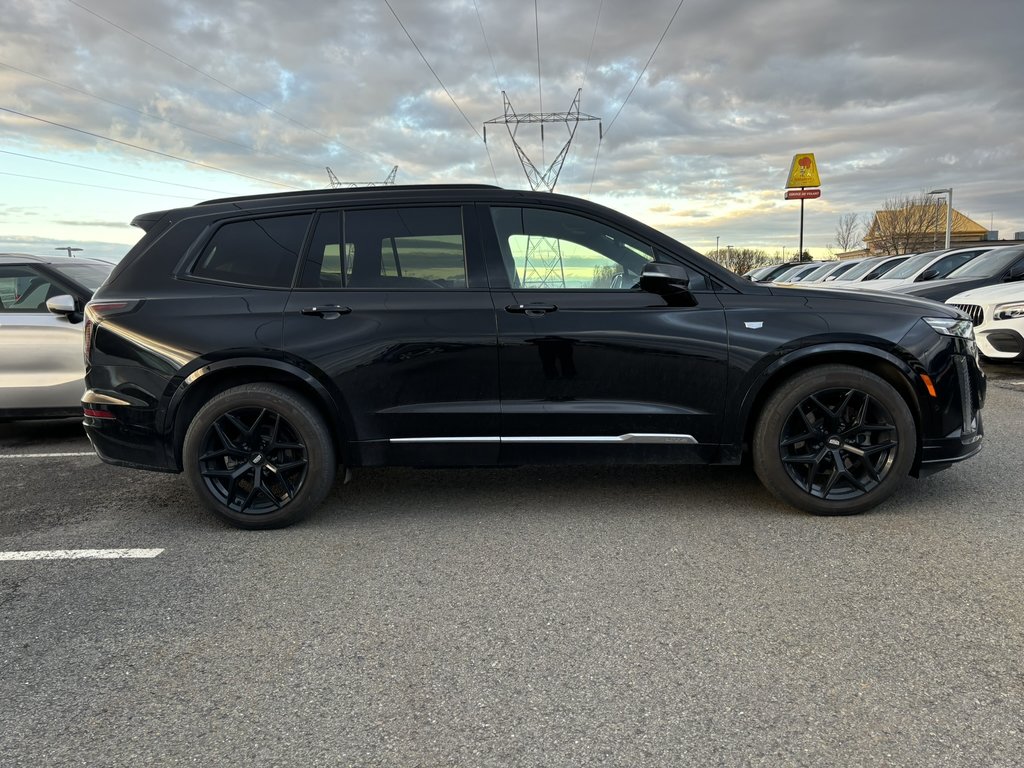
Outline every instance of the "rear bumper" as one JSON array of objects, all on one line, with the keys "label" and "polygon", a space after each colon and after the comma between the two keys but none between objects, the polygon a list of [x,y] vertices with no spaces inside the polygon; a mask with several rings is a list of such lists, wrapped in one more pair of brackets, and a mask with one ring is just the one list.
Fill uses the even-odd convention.
[{"label": "rear bumper", "polygon": [[159,441],[152,437],[147,440],[141,439],[139,434],[122,429],[116,424],[86,417],[83,422],[86,434],[99,458],[106,463],[130,468],[172,473],[181,472],[180,467],[176,467],[162,452]]},{"label": "rear bumper", "polygon": [[[83,397],[84,416],[83,425],[86,434],[98,456],[106,463],[133,468],[164,472],[181,472],[172,455],[168,452],[168,443],[156,428],[157,410],[139,401],[130,402],[123,395],[89,389]],[[89,413],[101,414],[95,417]]]}]

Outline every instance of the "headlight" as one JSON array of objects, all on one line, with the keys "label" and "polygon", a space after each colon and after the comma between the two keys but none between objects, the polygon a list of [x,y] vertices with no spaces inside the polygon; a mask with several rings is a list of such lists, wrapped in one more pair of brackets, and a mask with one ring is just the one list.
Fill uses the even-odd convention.
[{"label": "headlight", "polygon": [[995,308],[993,318],[995,320],[1008,320],[1024,318],[1024,303],[1016,303],[997,305]]},{"label": "headlight", "polygon": [[924,317],[923,320],[934,330],[939,334],[974,340],[974,335],[973,325],[970,320],[959,318],[948,318]]}]

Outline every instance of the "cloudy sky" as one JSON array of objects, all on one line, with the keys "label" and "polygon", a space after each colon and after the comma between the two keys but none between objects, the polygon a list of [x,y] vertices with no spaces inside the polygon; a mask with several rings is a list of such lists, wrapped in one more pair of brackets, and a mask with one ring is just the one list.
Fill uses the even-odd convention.
[{"label": "cloudy sky", "polygon": [[[360,0],[3,0],[0,54],[0,250],[50,254],[58,246],[84,247],[86,255],[118,259],[141,233],[128,225],[136,214],[228,195],[328,186],[326,165],[343,181],[380,181],[397,164],[399,183],[480,182],[524,189],[526,179],[504,126],[490,126],[483,144],[483,122],[502,114],[502,89],[518,112],[565,112],[582,87],[581,110],[602,118],[603,142],[596,122],[581,122],[556,189],[626,211],[702,251],[730,245],[796,251],[800,203],[782,199],[792,154],[814,151],[822,180],[822,198],[806,203],[805,244],[818,256],[833,240],[842,214],[874,211],[888,198],[953,187],[955,207],[1006,238],[1024,229],[1024,3],[1019,0],[683,0]],[[521,126],[517,137],[538,166],[553,159],[567,136],[563,125],[548,125],[542,145],[538,126]]]}]

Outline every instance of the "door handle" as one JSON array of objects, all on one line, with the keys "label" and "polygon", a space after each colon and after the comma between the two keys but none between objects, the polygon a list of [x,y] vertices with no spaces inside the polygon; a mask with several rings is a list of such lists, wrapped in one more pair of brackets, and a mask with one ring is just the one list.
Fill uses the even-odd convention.
[{"label": "door handle", "polygon": [[553,304],[532,303],[530,304],[506,305],[505,310],[510,313],[526,314],[528,316],[541,316],[553,312],[557,310],[557,306]]},{"label": "door handle", "polygon": [[324,319],[335,319],[343,315],[352,312],[351,308],[337,305],[323,305],[319,306],[309,307],[300,310],[301,314],[307,316],[315,316]]}]

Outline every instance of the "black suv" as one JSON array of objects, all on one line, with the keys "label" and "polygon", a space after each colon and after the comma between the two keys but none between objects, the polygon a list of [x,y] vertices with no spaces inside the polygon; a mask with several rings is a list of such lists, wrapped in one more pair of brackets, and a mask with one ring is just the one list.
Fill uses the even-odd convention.
[{"label": "black suv", "polygon": [[135,218],[145,234],[87,306],[85,426],[96,451],[108,463],[185,474],[210,509],[239,527],[286,526],[320,503],[333,485],[337,466],[474,466],[589,463],[738,464],[749,451],[758,476],[772,493],[807,512],[829,515],[861,513],[889,497],[905,477],[941,469],[981,448],[984,386],[970,324],[956,309],[916,299],[750,283],[654,229],[599,205],[566,196],[465,185],[312,191],[217,200]]}]

